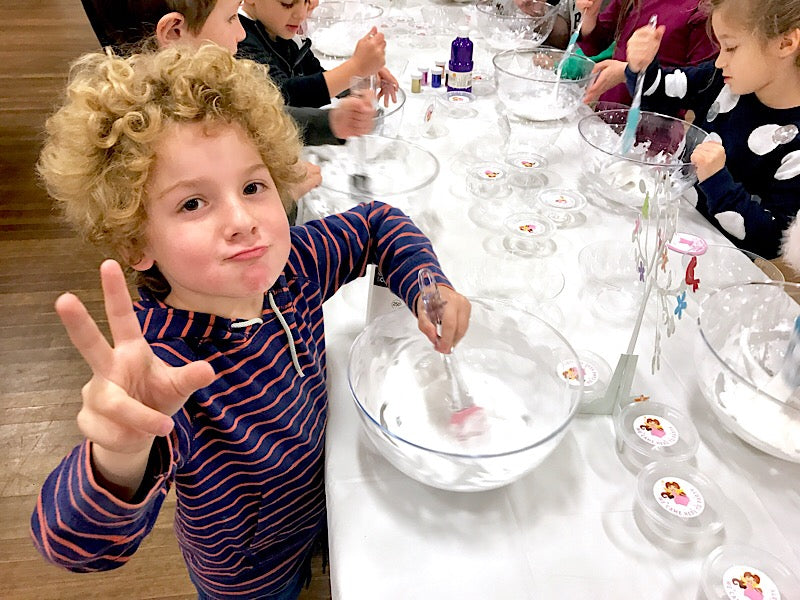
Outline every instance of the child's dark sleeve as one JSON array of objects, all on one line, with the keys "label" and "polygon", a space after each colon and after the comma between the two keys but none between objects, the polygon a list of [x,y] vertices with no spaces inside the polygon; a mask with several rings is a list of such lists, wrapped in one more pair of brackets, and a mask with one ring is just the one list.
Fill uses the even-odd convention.
[{"label": "child's dark sleeve", "polygon": [[377,265],[391,290],[413,310],[419,291],[416,274],[423,266],[431,269],[438,283],[452,287],[444,275],[429,240],[401,210],[376,201],[359,205],[345,212],[293,228],[293,246],[289,264],[295,263],[300,275],[319,281],[324,300],[330,298],[339,287],[363,275],[368,264]]},{"label": "child's dark sleeve", "polygon": [[780,245],[783,234],[800,208],[800,190],[795,180],[773,180],[768,197],[762,197],[750,194],[741,183],[735,181],[727,168],[723,169],[697,185],[705,196],[707,210],[712,219],[716,219],[735,240],[736,245],[768,259],[776,258],[780,251]]},{"label": "child's dark sleeve", "polygon": [[[682,110],[692,110],[699,116],[705,116],[723,85],[721,74],[714,66],[712,60],[694,67],[668,68],[661,68],[656,58],[647,68],[642,88],[641,108],[648,111],[673,115],[677,114]],[[633,97],[637,76],[627,66],[625,70],[627,88]]]},{"label": "child's dark sleeve", "polygon": [[184,430],[177,424],[170,436],[155,439],[142,485],[130,503],[122,501],[100,486],[95,480],[90,451],[91,442],[87,440],[75,448],[47,478],[39,494],[31,520],[31,533],[35,547],[50,562],[75,572],[87,572],[112,570],[126,563],[146,536],[152,530],[177,468],[178,447],[187,439]]}]

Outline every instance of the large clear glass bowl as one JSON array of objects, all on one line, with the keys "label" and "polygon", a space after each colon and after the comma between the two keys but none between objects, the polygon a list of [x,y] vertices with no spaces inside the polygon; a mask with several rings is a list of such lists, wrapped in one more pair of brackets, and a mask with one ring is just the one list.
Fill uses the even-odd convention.
[{"label": "large clear glass bowl", "polygon": [[797,389],[787,401],[783,399],[776,377],[782,367],[795,321],[800,314],[800,285],[786,282],[750,282],[725,287],[713,293],[702,303],[698,320],[700,334],[696,349],[697,381],[703,394],[722,425],[753,446],[776,457],[800,463],[800,394]]},{"label": "large clear glass bowl", "polygon": [[[372,135],[351,139],[346,146],[321,146],[305,148],[304,159],[321,166],[322,184],[302,198],[304,213],[308,218],[320,218],[349,209],[359,202],[367,200],[380,200],[399,208],[414,219],[416,224],[430,236],[440,225],[436,212],[432,210],[430,194],[432,185],[440,170],[439,162],[433,154],[420,146],[401,139]],[[361,170],[368,176],[370,193],[354,193],[351,175]]]},{"label": "large clear glass bowl", "polygon": [[431,486],[454,491],[476,491],[497,488],[513,482],[540,464],[561,442],[579,404],[583,385],[572,386],[558,374],[558,357],[578,358],[567,341],[552,327],[530,313],[496,300],[473,299],[469,330],[455,351],[466,387],[485,416],[486,428],[482,435],[461,439],[449,427],[452,414],[448,404],[450,389],[442,358],[418,330],[416,319],[408,310],[398,310],[373,320],[354,342],[349,355],[348,380],[366,436],[387,460],[406,475]]},{"label": "large clear glass bowl", "polygon": [[554,120],[572,116],[582,104],[585,92],[597,75],[591,72],[595,65],[591,60],[573,53],[569,55],[570,69],[560,72],[559,66],[565,58],[565,51],[548,47],[542,47],[534,49],[514,50],[505,51],[493,56],[498,97],[511,113],[521,118],[536,121]]},{"label": "large clear glass bowl", "polygon": [[584,163],[582,179],[590,200],[602,199],[601,204],[613,208],[634,209],[638,211],[642,206],[647,193],[652,199],[658,178],[667,177],[669,184],[669,190],[676,199],[697,181],[696,170],[690,159],[692,151],[709,136],[705,131],[683,120],[642,110],[635,135],[634,145],[628,153],[622,154],[621,139],[628,118],[629,108],[596,112],[582,118],[577,126],[588,159]]},{"label": "large clear glass bowl", "polygon": [[558,5],[552,5],[542,0],[526,0],[520,10],[515,2],[499,3],[493,0],[479,0],[476,5],[476,20],[478,31],[489,45],[499,50],[534,48],[542,44],[552,31],[558,11]]},{"label": "large clear glass bowl", "polygon": [[318,6],[307,19],[307,32],[312,41],[312,49],[315,54],[320,54],[334,58],[347,58],[352,56],[357,43],[363,36],[367,35],[373,26],[379,26],[383,11],[381,7],[371,4],[353,1],[326,1]]}]

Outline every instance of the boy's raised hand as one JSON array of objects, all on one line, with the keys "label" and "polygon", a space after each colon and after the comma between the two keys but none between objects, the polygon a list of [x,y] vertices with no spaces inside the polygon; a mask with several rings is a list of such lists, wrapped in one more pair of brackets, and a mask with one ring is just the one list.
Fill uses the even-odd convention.
[{"label": "boy's raised hand", "polygon": [[436,287],[441,298],[445,303],[441,322],[441,327],[438,333],[436,325],[430,321],[422,304],[422,295],[417,299],[417,306],[418,328],[431,342],[436,350],[445,354],[449,354],[453,348],[464,336],[468,328],[471,310],[471,305],[468,299],[451,288],[440,285]]},{"label": "boy's raised hand", "polygon": [[92,369],[92,377],[82,390],[83,404],[77,419],[79,427],[86,438],[110,454],[136,456],[149,451],[154,437],[167,435],[173,427],[171,416],[178,411],[194,391],[210,384],[214,378],[214,371],[210,364],[200,361],[178,368],[167,365],[154,354],[144,338],[134,311],[123,273],[118,263],[107,259],[100,267],[105,307],[113,340],[112,348],[80,300],[72,294],[63,294],[56,302],[56,310],[64,325],[73,344]]},{"label": "boy's raised hand", "polygon": [[662,25],[655,28],[649,25],[645,25],[634,32],[628,42],[626,48],[627,59],[629,67],[635,74],[647,68],[657,55],[660,45],[663,36],[666,28]]},{"label": "boy's raised hand", "polygon": [[357,76],[367,76],[375,74],[385,65],[385,54],[386,42],[383,34],[378,31],[376,27],[372,27],[372,29],[362,38],[357,43],[351,59],[355,68]]},{"label": "boy's raised hand", "polygon": [[338,138],[345,139],[351,137],[369,134],[374,128],[375,107],[372,100],[368,97],[361,97],[352,93],[338,102],[330,111],[329,120],[332,133]]}]

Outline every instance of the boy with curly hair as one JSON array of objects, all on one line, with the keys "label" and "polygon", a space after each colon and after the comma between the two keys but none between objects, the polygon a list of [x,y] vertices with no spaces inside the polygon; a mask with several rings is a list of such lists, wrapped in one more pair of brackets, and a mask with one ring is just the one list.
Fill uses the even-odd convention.
[{"label": "boy with curly hair", "polygon": [[73,65],[66,103],[50,118],[38,169],[49,191],[79,232],[135,272],[141,298],[132,305],[120,264],[109,259],[100,266],[106,312],[114,344],[110,346],[78,298],[64,293],[55,304],[71,340],[93,371],[83,390],[78,424],[85,438],[44,481],[31,521],[34,544],[48,560],[75,571],[109,570],[124,565],[151,529],[170,486],[177,494],[175,533],[199,598],[296,598],[307,570],[311,546],[325,522],[323,447],[327,411],[325,345],[322,305],[341,285],[362,275],[368,263],[378,264],[392,290],[413,310],[418,301],[417,271],[426,266],[434,272],[447,305],[441,332],[418,310],[419,329],[444,352],[465,334],[470,303],[450,288],[427,238],[400,211],[378,202],[361,204],[344,213],[290,229],[281,199],[295,179],[300,144],[295,126],[284,112],[281,93],[267,77],[265,68],[211,44],[192,49],[177,46],[124,59],[110,54],[87,55]]}]

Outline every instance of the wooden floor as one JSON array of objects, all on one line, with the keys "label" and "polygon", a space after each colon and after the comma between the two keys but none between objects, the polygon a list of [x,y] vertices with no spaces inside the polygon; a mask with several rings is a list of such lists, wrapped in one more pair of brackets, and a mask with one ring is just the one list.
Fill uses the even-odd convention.
[{"label": "wooden floor", "polygon": [[[128,564],[115,572],[96,574],[73,574],[49,565],[35,552],[29,537],[29,520],[39,486],[66,453],[80,440],[75,422],[80,400],[80,388],[88,378],[88,370],[70,344],[52,307],[58,293],[69,290],[78,294],[98,320],[103,320],[97,273],[100,257],[80,244],[53,215],[46,195],[38,186],[33,172],[45,117],[60,100],[68,63],[81,53],[98,47],[78,0],[40,0],[33,3],[0,1],[0,243],[0,597],[4,600],[38,599],[186,599],[195,597],[172,531],[174,498],[171,494],[153,532]],[[330,584],[317,559],[311,588],[301,597],[307,600],[330,599]]]}]

